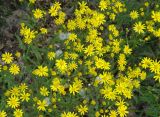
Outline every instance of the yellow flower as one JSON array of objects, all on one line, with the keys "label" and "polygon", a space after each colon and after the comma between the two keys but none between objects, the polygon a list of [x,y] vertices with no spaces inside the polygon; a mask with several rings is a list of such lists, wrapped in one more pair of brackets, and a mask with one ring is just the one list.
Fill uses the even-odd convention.
[{"label": "yellow flower", "polygon": [[58,15],[58,11],[61,9],[60,5],[62,5],[58,2],[55,2],[53,6],[51,6],[50,10],[49,8],[49,13],[53,18],[53,16],[57,16]]},{"label": "yellow flower", "polygon": [[58,91],[59,88],[61,84],[60,85],[60,81],[59,78],[54,78],[52,82],[52,85],[50,86],[53,91]]},{"label": "yellow flower", "polygon": [[112,21],[114,21],[116,16],[114,13],[111,13],[109,17]]},{"label": "yellow flower", "polygon": [[76,92],[77,94],[79,91],[79,89],[77,85],[75,84],[71,85],[69,87],[69,92],[73,94],[74,96]]},{"label": "yellow flower", "polygon": [[96,105],[96,101],[94,100],[92,100],[91,103],[92,105]]},{"label": "yellow flower", "polygon": [[40,88],[40,94],[44,96],[48,96],[49,92],[47,88],[43,86],[43,87]]},{"label": "yellow flower", "polygon": [[101,94],[103,94],[105,99],[114,100],[116,99],[116,92],[114,91],[113,90],[111,87],[106,87],[100,90]]},{"label": "yellow flower", "polygon": [[94,53],[94,46],[92,45],[90,45],[84,49],[84,53],[88,56],[92,56]]},{"label": "yellow flower", "polygon": [[152,60],[149,58],[146,57],[142,59],[141,64],[142,68],[147,69],[145,68],[149,68],[152,63]]},{"label": "yellow flower", "polygon": [[73,33],[69,34],[68,40],[69,39],[71,41],[75,41],[77,39],[77,35]]},{"label": "yellow flower", "polygon": [[132,53],[132,49],[128,47],[130,46],[126,45],[124,46],[124,50],[123,50],[126,55],[128,54],[129,55]]},{"label": "yellow flower", "polygon": [[15,55],[18,59],[21,55],[21,53],[17,51],[15,54]]},{"label": "yellow flower", "polygon": [[147,8],[149,6],[149,2],[145,2],[144,4]]},{"label": "yellow flower", "polygon": [[73,85],[70,85],[69,88],[69,92],[73,94],[74,96],[76,92],[77,93],[81,90],[82,86],[82,84],[83,84],[81,80],[78,80],[77,78],[73,79],[75,80],[73,83]]},{"label": "yellow flower", "polygon": [[3,54],[2,55],[2,61],[3,61],[8,64],[12,62],[13,60],[12,53],[6,52]]},{"label": "yellow flower", "polygon": [[53,60],[54,57],[55,59],[55,53],[53,52],[48,52],[48,58],[49,60]]},{"label": "yellow flower", "polygon": [[8,68],[5,64],[3,67],[4,72],[5,71],[9,69]]},{"label": "yellow flower", "polygon": [[72,71],[73,70],[77,69],[77,65],[74,61],[68,64],[68,69]]},{"label": "yellow flower", "polygon": [[115,110],[111,110],[109,114],[109,117],[117,117],[117,112]]},{"label": "yellow flower", "polygon": [[140,33],[138,34],[143,33],[144,33],[145,26],[146,25],[142,24],[143,23],[139,21],[138,23],[135,23],[133,28],[135,32]]},{"label": "yellow flower", "polygon": [[152,13],[151,18],[156,22],[160,22],[160,12],[158,11],[152,11]]},{"label": "yellow flower", "polygon": [[104,59],[100,58],[96,58],[95,64],[97,68],[102,69],[109,70],[110,68],[110,63],[105,61]]},{"label": "yellow flower", "polygon": [[2,110],[1,112],[0,110],[0,117],[7,117],[7,116],[6,112]]},{"label": "yellow flower", "polygon": [[22,92],[28,89],[28,87],[25,83],[21,83],[19,87],[19,88]]},{"label": "yellow flower", "polygon": [[41,28],[40,30],[42,34],[47,34],[48,30],[45,28]]},{"label": "yellow flower", "polygon": [[19,66],[16,64],[12,64],[9,69],[10,73],[14,75],[15,75],[19,74],[20,70]]},{"label": "yellow flower", "polygon": [[39,19],[43,17],[44,13],[45,12],[39,9],[35,9],[34,11],[33,9],[33,14],[35,18],[35,19]]},{"label": "yellow flower", "polygon": [[61,117],[78,117],[77,114],[78,113],[70,112],[66,112],[68,113],[64,112],[61,114]]},{"label": "yellow flower", "polygon": [[85,104],[85,106],[80,105],[78,108],[78,112],[82,115],[83,115],[88,112],[88,108]]},{"label": "yellow flower", "polygon": [[66,70],[67,72],[67,64],[65,60],[59,59],[61,60],[56,60],[56,66],[60,72],[61,71],[63,74]]},{"label": "yellow flower", "polygon": [[12,96],[8,99],[7,103],[9,107],[10,105],[10,107],[15,109],[15,108],[19,107],[20,103],[18,97]]},{"label": "yellow flower", "polygon": [[23,111],[20,109],[16,109],[14,112],[14,117],[23,117]]},{"label": "yellow flower", "polygon": [[36,38],[37,31],[32,30],[26,26],[22,23],[21,25],[20,34],[24,37],[23,41],[25,42],[23,43],[30,44],[33,40],[34,39]]},{"label": "yellow flower", "polygon": [[160,72],[160,61],[156,61],[158,60],[154,61],[153,61],[150,66],[149,69],[150,67],[151,72],[153,72],[159,74]]},{"label": "yellow flower", "polygon": [[23,101],[24,101],[28,102],[30,98],[29,99],[30,95],[29,93],[22,92],[24,93],[21,93],[21,95],[20,99]]},{"label": "yellow flower", "polygon": [[130,17],[133,19],[137,19],[139,15],[138,12],[133,10],[133,11],[130,12]]},{"label": "yellow flower", "polygon": [[38,77],[48,76],[48,67],[46,66],[43,67],[42,65],[37,67],[39,68],[37,69],[35,69],[32,73],[35,75],[40,76]]},{"label": "yellow flower", "polygon": [[67,27],[69,31],[74,30],[76,27],[76,22],[73,20],[68,20]]},{"label": "yellow flower", "polygon": [[20,92],[19,87],[14,86],[13,88],[12,86],[12,89],[10,91],[11,96],[19,96],[20,94]]},{"label": "yellow flower", "polygon": [[37,0],[29,0],[30,3],[34,4],[36,1]]},{"label": "yellow flower", "polygon": [[46,100],[40,101],[42,100],[38,100],[37,102],[38,108],[36,109],[40,110],[45,111],[47,106],[47,104]]},{"label": "yellow flower", "polygon": [[103,0],[101,0],[99,3],[99,7],[102,11],[106,9],[107,9],[107,4],[108,6],[107,1]]},{"label": "yellow flower", "polygon": [[55,19],[55,24],[59,25],[64,23],[66,14],[64,12],[60,11],[58,14],[59,17]]},{"label": "yellow flower", "polygon": [[124,105],[120,105],[119,107],[118,105],[118,112],[120,116],[121,117],[125,117],[128,113],[127,108],[128,107]]}]

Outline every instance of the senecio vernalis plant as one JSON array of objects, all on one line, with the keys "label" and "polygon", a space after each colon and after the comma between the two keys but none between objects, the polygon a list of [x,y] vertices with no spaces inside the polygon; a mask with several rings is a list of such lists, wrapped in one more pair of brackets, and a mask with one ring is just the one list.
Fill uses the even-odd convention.
[{"label": "senecio vernalis plant", "polygon": [[153,78],[158,84],[160,81],[160,61],[156,58],[152,58],[148,56],[138,55],[135,52],[138,46],[143,45],[149,41],[154,40],[159,41],[160,35],[159,22],[160,24],[160,13],[159,6],[155,4],[154,8],[150,9],[150,2],[145,2],[138,8],[129,8],[127,2],[120,0],[98,0],[93,2],[81,1],[66,2],[62,1],[29,0],[30,1],[20,0],[21,4],[27,4],[28,10],[20,25],[20,30],[16,37],[19,42],[20,51],[13,53],[7,51],[3,53],[2,52],[0,70],[0,80],[3,84],[0,106],[0,117],[53,117],[123,117],[128,116],[131,110],[130,105],[130,101],[134,96],[134,91],[140,88],[141,82],[147,78],[148,74],[153,74]]}]

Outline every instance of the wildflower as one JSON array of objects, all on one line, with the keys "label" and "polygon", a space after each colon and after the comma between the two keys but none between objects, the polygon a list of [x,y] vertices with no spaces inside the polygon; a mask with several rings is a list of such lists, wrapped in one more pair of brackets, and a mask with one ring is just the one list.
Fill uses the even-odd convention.
[{"label": "wildflower", "polygon": [[11,96],[19,96],[20,94],[20,92],[19,87],[14,86],[13,88],[12,86],[12,89],[10,91]]},{"label": "wildflower", "polygon": [[25,83],[21,83],[19,87],[19,88],[22,92],[28,89],[28,87]]},{"label": "wildflower", "polygon": [[88,56],[92,56],[94,53],[94,46],[92,45],[90,45],[84,49],[84,53]]},{"label": "wildflower", "polygon": [[16,64],[12,64],[9,69],[10,73],[14,75],[15,75],[19,74],[20,70],[19,66]]},{"label": "wildflower", "polygon": [[16,109],[14,112],[14,117],[23,117],[23,111],[20,109]]},{"label": "wildflower", "polygon": [[37,10],[33,10],[33,14],[35,18],[35,19],[39,19],[43,17],[44,13],[45,12],[39,9],[35,9]]},{"label": "wildflower", "polygon": [[92,100],[91,103],[92,105],[96,105],[96,101],[94,100]]},{"label": "wildflower", "polygon": [[85,106],[80,105],[79,107],[78,105],[78,112],[82,115],[84,115],[87,111],[88,113],[88,108],[85,104]]},{"label": "wildflower", "polygon": [[70,41],[75,41],[77,39],[77,35],[73,33],[71,33],[68,38]]},{"label": "wildflower", "polygon": [[58,11],[61,9],[60,5],[62,5],[58,2],[55,2],[53,6],[51,6],[51,8],[49,10],[49,14],[53,17],[58,15]]},{"label": "wildflower", "polygon": [[133,11],[130,12],[130,16],[133,20],[138,18],[139,15],[138,12],[133,10]]},{"label": "wildflower", "polygon": [[38,100],[37,102],[38,108],[36,109],[40,110],[45,111],[47,106],[47,104],[46,100],[40,101],[42,100]]},{"label": "wildflower", "polygon": [[73,20],[68,20],[67,27],[69,31],[74,30],[76,27],[76,22]]},{"label": "wildflower", "polygon": [[77,114],[78,113],[70,112],[66,112],[68,113],[64,112],[61,114],[61,117],[78,117]]},{"label": "wildflower", "polygon": [[109,17],[112,21],[114,21],[116,16],[114,13],[111,13]]},{"label": "wildflower", "polygon": [[124,50],[123,50],[126,55],[128,54],[129,56],[132,52],[132,49],[128,47],[130,46],[126,45],[125,44]]},{"label": "wildflower", "polygon": [[124,105],[120,105],[122,106],[118,106],[118,112],[120,116],[121,117],[123,117],[127,115],[128,114],[127,107]]},{"label": "wildflower", "polygon": [[18,59],[19,57],[20,59],[21,53],[17,51],[15,54],[15,55]]},{"label": "wildflower", "polygon": [[101,94],[103,94],[105,99],[114,100],[116,99],[116,92],[111,89],[113,88],[109,87],[106,87],[100,90]]},{"label": "wildflower", "polygon": [[21,92],[21,97],[19,98],[23,101],[24,101],[28,102],[30,98],[29,99],[30,95],[31,94],[24,92],[22,94]]},{"label": "wildflower", "polygon": [[45,28],[40,28],[41,33],[43,34],[47,34],[48,30]]},{"label": "wildflower", "polygon": [[34,4],[36,1],[37,0],[29,0],[30,3]]},{"label": "wildflower", "polygon": [[77,64],[74,62],[72,62],[68,64],[68,69],[72,71],[73,70],[77,69]]},{"label": "wildflower", "polygon": [[63,74],[67,69],[67,64],[65,60],[59,59],[61,60],[56,60],[56,66],[60,72],[61,71]]},{"label": "wildflower", "polygon": [[156,80],[154,81],[159,81],[160,84],[160,73],[157,74],[155,74],[153,78]]},{"label": "wildflower", "polygon": [[49,60],[53,60],[54,57],[55,59],[55,53],[53,52],[48,52],[48,56],[47,54]]},{"label": "wildflower", "polygon": [[109,117],[117,117],[117,112],[115,110],[111,110],[109,114]]},{"label": "wildflower", "polygon": [[77,79],[77,77],[73,83],[73,85],[70,85],[69,88],[69,92],[73,94],[74,96],[75,94],[76,93],[77,93],[81,90],[82,86],[82,81]]},{"label": "wildflower", "polygon": [[160,73],[160,61],[153,61],[150,66],[149,69],[150,67],[151,72],[158,73]]},{"label": "wildflower", "polygon": [[102,82],[105,83],[110,84],[108,85],[113,85],[114,83],[113,78],[112,80],[113,76],[110,72],[104,72],[104,73],[99,75],[99,77],[100,77]]},{"label": "wildflower", "polygon": [[3,54],[2,55],[2,61],[3,61],[8,64],[12,62],[13,60],[12,53],[6,52]]},{"label": "wildflower", "polygon": [[55,19],[55,24],[59,25],[64,23],[66,14],[64,12],[60,11],[58,14],[59,17]]},{"label": "wildflower", "polygon": [[43,87],[40,88],[40,94],[44,96],[48,96],[49,92],[47,88],[43,86]]},{"label": "wildflower", "polygon": [[37,69],[35,69],[32,73],[35,75],[40,76],[38,77],[48,76],[48,67],[46,66],[43,67],[42,65],[37,67],[39,68]]},{"label": "wildflower", "polygon": [[2,110],[1,112],[0,110],[0,117],[7,117],[7,116],[6,112]]},{"label": "wildflower", "polygon": [[5,71],[9,69],[8,68],[5,64],[3,67],[4,72]]},{"label": "wildflower", "polygon": [[152,64],[152,60],[149,58],[146,57],[142,59],[141,64],[142,68],[147,69],[145,68],[150,68],[148,67]]},{"label": "wildflower", "polygon": [[133,28],[135,32],[140,33],[138,34],[143,33],[144,33],[145,26],[146,25],[142,24],[142,22],[137,22],[139,23],[135,23]]},{"label": "wildflower", "polygon": [[19,107],[20,104],[19,99],[18,97],[12,96],[8,99],[7,103],[9,107],[10,105],[10,107],[15,109],[15,108]]},{"label": "wildflower", "polygon": [[99,7],[102,11],[106,9],[107,9],[107,4],[108,6],[107,1],[103,0],[101,0],[99,3]]},{"label": "wildflower", "polygon": [[74,96],[76,92],[77,94],[79,91],[79,89],[77,85],[75,84],[71,85],[70,84],[69,91],[69,92],[73,94]]},{"label": "wildflower", "polygon": [[53,91],[58,91],[59,88],[61,84],[60,85],[60,81],[59,78],[54,78],[52,82],[52,85],[50,86]]},{"label": "wildflower", "polygon": [[36,37],[37,31],[32,30],[23,24],[21,25],[20,34],[25,38],[23,39],[24,43],[29,44],[33,41],[33,39],[37,38]]},{"label": "wildflower", "polygon": [[110,64],[111,63],[107,62],[101,58],[96,58],[95,64],[97,68],[102,69],[109,70],[110,68]]},{"label": "wildflower", "polygon": [[152,11],[152,16],[151,14],[152,19],[156,22],[160,22],[160,11]]}]

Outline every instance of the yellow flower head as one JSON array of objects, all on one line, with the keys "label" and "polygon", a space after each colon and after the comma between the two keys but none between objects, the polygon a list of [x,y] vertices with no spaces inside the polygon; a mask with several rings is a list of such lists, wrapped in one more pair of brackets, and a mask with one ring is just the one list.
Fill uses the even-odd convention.
[{"label": "yellow flower head", "polygon": [[16,109],[14,112],[14,117],[23,117],[23,111],[20,109]]},{"label": "yellow flower head", "polygon": [[16,64],[12,64],[9,69],[10,73],[14,75],[15,75],[19,74],[20,70],[19,66]]},{"label": "yellow flower head", "polygon": [[12,53],[6,52],[3,54],[2,55],[2,61],[3,61],[7,64],[11,63],[13,60]]},{"label": "yellow flower head", "polygon": [[133,28],[135,32],[140,33],[138,34],[144,33],[145,26],[146,25],[142,24],[143,23],[139,21],[138,23],[135,23]]},{"label": "yellow flower head", "polygon": [[130,17],[133,19],[137,19],[139,15],[138,12],[133,10],[133,11],[130,12]]}]

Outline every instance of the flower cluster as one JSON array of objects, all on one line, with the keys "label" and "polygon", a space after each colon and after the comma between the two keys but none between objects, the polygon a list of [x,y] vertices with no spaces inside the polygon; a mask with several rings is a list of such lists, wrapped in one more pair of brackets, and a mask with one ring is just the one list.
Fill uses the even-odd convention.
[{"label": "flower cluster", "polygon": [[[153,79],[160,81],[160,61],[153,58],[147,57],[140,55],[136,55],[138,46],[146,44],[149,41],[153,39],[159,40],[160,34],[160,30],[157,24],[160,22],[160,12],[156,9],[152,11],[148,11],[149,2],[145,2],[142,8],[128,10],[126,3],[121,0],[100,0],[95,7],[91,4],[86,2],[76,2],[74,7],[70,9],[63,8],[64,3],[56,2],[46,5],[46,7],[40,7],[35,4],[41,1],[29,0],[29,5],[34,6],[30,13],[32,21],[25,21],[25,23],[21,23],[19,42],[23,54],[17,53],[13,57],[13,54],[9,52],[4,52],[1,57],[3,63],[0,66],[0,73],[2,73],[4,81],[7,85],[7,89],[4,95],[4,104],[8,105],[0,110],[0,117],[12,116],[19,117],[25,116],[53,117],[77,117],[81,116],[98,117],[123,117],[128,115],[130,110],[129,109],[130,104],[129,100],[133,98],[135,90],[140,88],[140,83],[146,79],[150,71],[153,75]],[[125,21],[121,21],[119,17],[123,17],[123,20],[127,19],[129,23],[125,25]],[[150,16],[147,16],[146,20],[142,20],[148,12]],[[43,4],[47,4],[46,0]],[[6,78],[10,76],[10,80]]]}]

